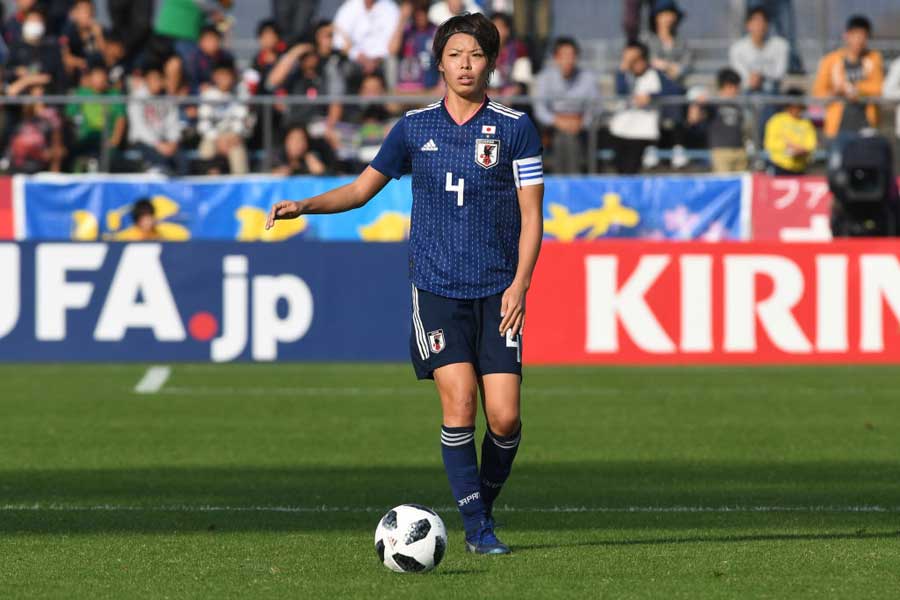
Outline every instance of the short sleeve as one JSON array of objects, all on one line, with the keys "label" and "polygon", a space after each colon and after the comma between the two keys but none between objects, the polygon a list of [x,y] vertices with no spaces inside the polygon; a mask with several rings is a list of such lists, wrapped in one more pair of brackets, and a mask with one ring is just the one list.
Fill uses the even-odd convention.
[{"label": "short sleeve", "polygon": [[542,146],[539,134],[534,124],[526,114],[517,119],[512,142],[513,173],[516,187],[520,188],[533,185],[543,184]]},{"label": "short sleeve", "polygon": [[406,141],[406,120],[404,116],[396,123],[388,134],[375,158],[371,161],[370,166],[384,175],[398,180],[402,175],[410,171],[410,159]]}]

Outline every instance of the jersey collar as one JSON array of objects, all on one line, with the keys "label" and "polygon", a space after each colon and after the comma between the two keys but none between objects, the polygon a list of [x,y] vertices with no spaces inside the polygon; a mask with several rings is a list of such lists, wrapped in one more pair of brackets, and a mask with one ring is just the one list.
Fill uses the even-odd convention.
[{"label": "jersey collar", "polygon": [[465,125],[473,120],[482,113],[490,101],[489,97],[486,94],[483,102],[477,111],[474,112],[469,118],[462,122],[457,122],[446,107],[446,95],[441,102],[441,108],[443,113],[448,120],[455,125],[460,127]]}]

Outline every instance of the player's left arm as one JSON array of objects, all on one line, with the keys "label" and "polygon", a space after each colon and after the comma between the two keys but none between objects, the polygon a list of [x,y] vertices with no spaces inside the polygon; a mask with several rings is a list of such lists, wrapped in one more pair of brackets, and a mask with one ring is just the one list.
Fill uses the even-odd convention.
[{"label": "player's left arm", "polygon": [[521,216],[521,228],[518,253],[518,265],[514,281],[504,293],[502,299],[500,334],[504,336],[509,329],[514,337],[519,333],[524,322],[526,293],[530,287],[533,273],[540,251],[543,234],[543,202],[544,184],[539,184],[519,188],[517,192]]}]

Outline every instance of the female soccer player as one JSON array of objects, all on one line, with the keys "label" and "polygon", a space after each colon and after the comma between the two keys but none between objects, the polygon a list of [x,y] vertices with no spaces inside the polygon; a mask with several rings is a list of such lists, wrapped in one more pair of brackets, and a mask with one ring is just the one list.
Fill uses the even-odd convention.
[{"label": "female soccer player", "polygon": [[[434,379],[444,412],[441,433],[442,456],[449,482],[464,523],[467,550],[479,554],[506,554],[511,550],[495,536],[491,508],[511,470],[521,437],[520,408],[521,360],[525,300],[541,245],[543,185],[541,146],[537,130],[526,115],[490,100],[485,91],[499,51],[498,29],[481,14],[452,17],[437,30],[432,48],[448,90],[444,100],[406,113],[391,130],[375,159],[354,182],[304,201],[283,201],[273,205],[266,226],[272,228],[276,219],[290,219],[305,214],[336,213],[363,206],[392,179],[412,171],[413,206],[409,245],[412,313],[411,356],[418,379]],[[479,388],[488,426],[482,445],[481,469],[479,473],[474,436]]]}]

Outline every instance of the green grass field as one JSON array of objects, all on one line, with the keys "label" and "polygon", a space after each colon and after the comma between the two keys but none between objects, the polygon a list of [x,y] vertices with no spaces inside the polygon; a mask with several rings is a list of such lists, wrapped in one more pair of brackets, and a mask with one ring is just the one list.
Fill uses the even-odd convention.
[{"label": "green grass field", "polygon": [[[439,407],[431,384],[415,382],[407,365],[176,365],[161,391],[145,396],[132,392],[147,366],[1,366],[0,379],[0,598],[556,598],[897,598],[900,593],[900,368],[532,368],[526,369],[523,442],[512,478],[499,501],[500,534],[515,552],[509,557],[476,557],[463,553],[463,537],[439,460]],[[448,553],[440,568],[427,575],[396,575],[379,565],[372,544],[374,529],[383,511],[405,501],[436,506],[451,532]]]}]

